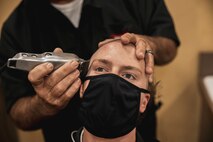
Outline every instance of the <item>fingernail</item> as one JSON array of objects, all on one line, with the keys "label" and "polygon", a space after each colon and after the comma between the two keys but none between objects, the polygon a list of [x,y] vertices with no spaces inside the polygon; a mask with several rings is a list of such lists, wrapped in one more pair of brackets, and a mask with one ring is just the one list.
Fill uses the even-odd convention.
[{"label": "fingernail", "polygon": [[71,62],[72,66],[76,66],[74,67],[78,66],[78,62],[77,61],[73,61]]},{"label": "fingernail", "polygon": [[139,53],[138,54],[138,58],[140,59],[144,59],[144,54],[145,53],[141,52]]},{"label": "fingernail", "polygon": [[47,68],[52,69],[53,67],[54,66],[50,63],[47,63]]}]

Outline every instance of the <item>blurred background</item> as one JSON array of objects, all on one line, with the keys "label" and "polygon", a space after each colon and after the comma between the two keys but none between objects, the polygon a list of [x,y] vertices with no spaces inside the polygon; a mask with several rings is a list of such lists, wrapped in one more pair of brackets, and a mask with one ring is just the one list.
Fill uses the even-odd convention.
[{"label": "blurred background", "polygon": [[[207,52],[213,52],[213,0],[165,0],[169,10],[175,22],[176,29],[181,41],[181,46],[179,47],[178,54],[174,61],[165,66],[156,67],[155,74],[156,81],[161,81],[161,82],[158,88],[158,94],[161,95],[160,100],[164,103],[157,113],[158,125],[157,131],[158,139],[162,142],[212,142],[213,140],[212,136],[213,132],[212,126],[213,120],[213,114],[208,105],[200,88],[199,83],[200,80],[199,75],[200,70],[199,65],[200,53]],[[25,132],[16,129],[9,120],[4,109],[2,95],[0,95],[0,141],[3,142],[27,142],[31,141],[40,142],[44,142],[41,131]],[[0,0],[0,28],[7,17],[20,1],[21,0]],[[208,66],[213,66],[213,62],[208,61],[204,63]]]}]

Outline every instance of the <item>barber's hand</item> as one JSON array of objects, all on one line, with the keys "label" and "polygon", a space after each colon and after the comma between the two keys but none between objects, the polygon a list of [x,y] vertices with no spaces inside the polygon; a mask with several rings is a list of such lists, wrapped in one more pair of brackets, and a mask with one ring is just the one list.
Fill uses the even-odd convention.
[{"label": "barber's hand", "polygon": [[[78,90],[81,84],[81,82],[79,78],[79,71],[77,70],[78,64],[78,62],[74,61],[70,62],[68,62],[56,70],[53,71],[54,66],[50,63],[45,63],[37,66],[29,72],[28,77],[29,80],[34,88],[35,92],[36,92],[35,99],[40,105],[41,109],[41,113],[49,116],[53,115],[57,113],[64,108],[65,108],[71,99],[75,94]],[[58,48],[53,51],[56,53],[64,52],[60,49]]]},{"label": "barber's hand", "polygon": [[136,57],[139,59],[145,59],[146,67],[146,72],[149,76],[149,82],[153,82],[154,63],[154,52],[156,47],[155,43],[152,42],[148,37],[140,35],[128,33],[125,34],[121,36],[121,42],[122,40],[123,44],[127,44],[132,43],[136,45]]},{"label": "barber's hand", "polygon": [[[146,74],[148,74],[148,79],[150,83],[153,82],[154,63],[154,53],[156,46],[156,44],[150,40],[152,39],[146,36],[139,35],[135,34],[127,33],[118,38],[122,41],[123,44],[127,44],[132,43],[136,45],[136,57],[140,60],[145,59],[146,67]],[[100,47],[105,44],[115,39],[107,39],[99,43],[99,47]]]}]

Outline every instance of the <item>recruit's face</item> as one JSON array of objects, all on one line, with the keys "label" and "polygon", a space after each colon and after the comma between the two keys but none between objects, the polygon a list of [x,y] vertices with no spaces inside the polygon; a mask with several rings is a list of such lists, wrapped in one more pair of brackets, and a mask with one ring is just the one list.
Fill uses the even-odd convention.
[{"label": "recruit's face", "polygon": [[[115,41],[107,43],[101,47],[95,52],[91,58],[88,72],[87,76],[92,76],[106,74],[112,73],[110,74],[115,74],[123,78],[129,82],[141,88],[143,88],[147,89],[148,83],[148,81],[145,72],[145,61],[143,60],[138,60],[135,55],[135,46],[131,44],[125,45],[122,44],[120,40],[115,40]],[[140,110],[142,112],[145,110],[147,103],[149,99],[149,94],[144,94],[146,95],[141,95],[141,99]],[[81,90],[81,97],[83,94],[85,89],[87,88],[89,81],[86,81],[82,87]]]}]

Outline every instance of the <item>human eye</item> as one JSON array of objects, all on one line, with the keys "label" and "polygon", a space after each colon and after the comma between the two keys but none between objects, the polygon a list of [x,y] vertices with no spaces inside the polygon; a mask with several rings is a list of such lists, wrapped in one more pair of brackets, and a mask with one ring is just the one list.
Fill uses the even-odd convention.
[{"label": "human eye", "polygon": [[107,72],[107,69],[106,69],[102,67],[96,67],[95,70],[97,72]]},{"label": "human eye", "polygon": [[136,76],[130,73],[126,73],[121,76],[124,78],[130,80],[136,80]]}]

